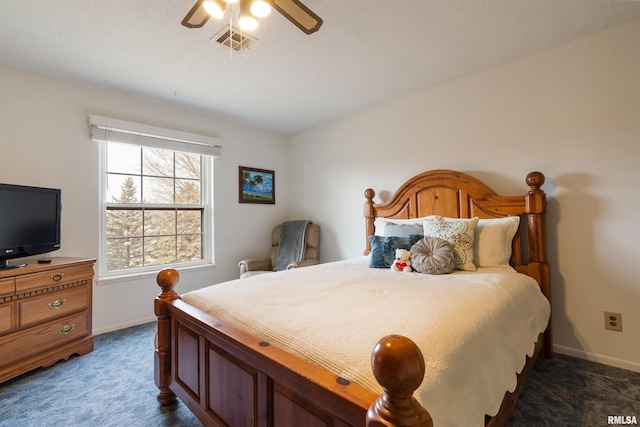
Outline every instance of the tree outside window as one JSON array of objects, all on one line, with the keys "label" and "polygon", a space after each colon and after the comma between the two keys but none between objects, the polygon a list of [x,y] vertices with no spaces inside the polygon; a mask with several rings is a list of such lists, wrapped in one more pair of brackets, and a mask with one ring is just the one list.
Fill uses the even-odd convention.
[{"label": "tree outside window", "polygon": [[125,270],[144,267],[204,260],[205,237],[203,226],[207,204],[203,203],[203,167],[207,157],[201,155],[147,147],[107,143],[106,198],[106,261],[107,271]]}]

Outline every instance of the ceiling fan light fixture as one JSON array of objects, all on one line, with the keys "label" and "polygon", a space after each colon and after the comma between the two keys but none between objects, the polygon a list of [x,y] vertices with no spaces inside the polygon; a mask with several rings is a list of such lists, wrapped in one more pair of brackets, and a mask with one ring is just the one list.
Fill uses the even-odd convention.
[{"label": "ceiling fan light fixture", "polygon": [[250,15],[241,15],[239,19],[238,23],[242,30],[249,31],[256,29],[258,26],[258,22],[256,18]]},{"label": "ceiling fan light fixture", "polygon": [[251,5],[249,0],[240,0],[240,14],[238,24],[242,30],[249,31],[256,29],[258,26],[258,21],[255,16],[251,15],[250,8]]},{"label": "ceiling fan light fixture", "polygon": [[[271,9],[274,9],[305,33],[311,34],[317,31],[322,25],[322,19],[299,0],[197,0],[193,6],[181,21],[182,25],[189,28],[201,28],[213,16],[217,18],[224,18],[226,4],[239,3],[240,15],[238,24],[244,30],[250,31],[258,27],[258,19],[270,14]],[[235,12],[231,12],[230,25]]]},{"label": "ceiling fan light fixture", "polygon": [[203,2],[203,6],[209,15],[217,19],[222,19],[224,15],[225,11],[226,5],[222,0],[207,0]]},{"label": "ceiling fan light fixture", "polygon": [[251,3],[250,11],[252,15],[258,18],[262,18],[268,16],[271,11],[271,7],[267,1],[261,0],[256,0]]}]

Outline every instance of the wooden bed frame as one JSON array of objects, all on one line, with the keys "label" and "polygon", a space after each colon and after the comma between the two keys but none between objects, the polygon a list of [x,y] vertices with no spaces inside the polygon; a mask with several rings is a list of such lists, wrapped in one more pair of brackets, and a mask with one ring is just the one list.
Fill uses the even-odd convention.
[{"label": "wooden bed frame", "polygon": [[[159,389],[158,401],[163,405],[171,404],[178,398],[207,426],[258,426],[262,427],[301,426],[401,426],[406,427],[433,426],[428,412],[411,396],[424,377],[424,361],[419,349],[408,339],[398,336],[383,337],[372,353],[373,373],[385,392],[380,396],[331,372],[259,340],[238,329],[225,324],[182,301],[174,289],[179,277],[177,271],[167,268],[158,274],[158,285],[163,289],[155,301],[155,313],[158,319],[157,344],[155,354],[155,382]],[[434,170],[417,175],[401,186],[388,202],[380,204],[373,203],[375,192],[371,189],[365,190],[364,212],[367,236],[374,234],[374,218],[381,217],[401,219],[416,218],[432,214],[454,217],[496,218],[516,215],[522,217],[520,231],[514,239],[511,263],[517,271],[533,277],[546,297],[550,298],[549,268],[547,261],[545,226],[546,197],[541,188],[545,176],[538,172],[529,173],[525,179],[530,189],[524,196],[500,196],[476,179],[463,173],[446,170]],[[514,392],[506,393],[499,413],[493,417],[486,417],[486,426],[505,426],[536,358],[543,349],[546,357],[552,357],[550,325],[540,337],[534,353],[518,378],[518,386]],[[370,244],[367,238],[365,254],[370,252]]]}]

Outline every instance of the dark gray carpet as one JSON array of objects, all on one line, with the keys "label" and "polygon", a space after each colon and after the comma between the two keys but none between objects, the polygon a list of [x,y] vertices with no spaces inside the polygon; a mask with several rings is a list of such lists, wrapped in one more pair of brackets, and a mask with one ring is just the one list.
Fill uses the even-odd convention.
[{"label": "dark gray carpet", "polygon": [[[153,336],[155,332],[155,322],[96,336],[95,351],[82,357],[75,357],[45,369],[39,369],[0,385],[0,426],[23,427],[55,427],[115,426],[137,427],[202,426],[183,404],[179,402],[169,407],[160,407],[156,400],[157,391],[153,376]],[[558,354],[553,360],[539,359],[531,374],[508,427],[550,426],[593,427],[608,426],[608,415],[640,416],[640,374]]]},{"label": "dark gray carpet", "polygon": [[556,354],[552,360],[539,357],[529,377],[508,425],[512,427],[554,427],[558,426],[577,427],[596,427],[614,425],[609,423],[609,416],[634,416],[640,424],[640,373],[617,368],[560,354]]}]

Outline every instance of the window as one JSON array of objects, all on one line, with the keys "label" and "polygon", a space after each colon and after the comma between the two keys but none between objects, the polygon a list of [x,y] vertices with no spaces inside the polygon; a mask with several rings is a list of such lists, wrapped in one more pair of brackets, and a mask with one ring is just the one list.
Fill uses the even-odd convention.
[{"label": "window", "polygon": [[[180,133],[180,138],[175,137],[175,131],[139,125],[91,116],[92,138],[101,142],[102,183],[100,272],[102,277],[157,270],[159,266],[174,265],[200,265],[212,263],[212,181],[213,157],[219,155],[220,145],[186,142],[183,137],[190,134]],[[99,125],[102,121],[117,122],[118,128],[112,125]],[[163,134],[171,136],[158,137]]]}]

